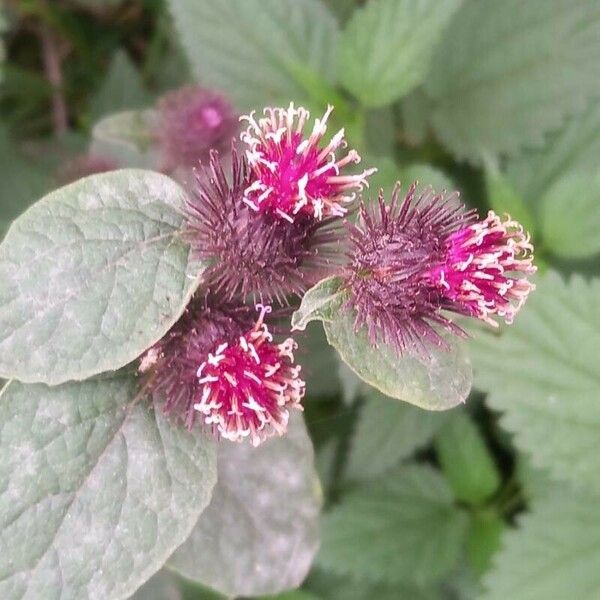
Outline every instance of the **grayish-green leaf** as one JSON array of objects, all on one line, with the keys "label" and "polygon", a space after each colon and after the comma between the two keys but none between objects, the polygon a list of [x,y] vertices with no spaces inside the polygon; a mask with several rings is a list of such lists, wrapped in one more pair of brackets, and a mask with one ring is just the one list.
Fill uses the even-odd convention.
[{"label": "grayish-green leaf", "polygon": [[473,504],[482,504],[496,492],[501,482],[500,474],[482,435],[474,422],[465,411],[454,411],[436,438],[435,446],[440,464],[457,498],[465,502]]},{"label": "grayish-green leaf", "polygon": [[561,126],[565,119],[586,109],[590,102],[600,97],[600,12],[594,0],[480,0],[470,0],[456,13],[444,42],[437,47],[425,88],[435,104],[430,120],[436,133],[456,156],[478,162],[487,154],[515,154],[525,147],[541,146],[547,133]]},{"label": "grayish-green leaf", "polygon": [[216,453],[212,440],[196,431],[192,433],[167,421],[160,406],[148,407],[148,399],[131,404],[138,388],[138,380],[124,373],[108,378],[52,387],[12,382],[3,390],[0,401],[0,596],[5,600],[34,600],[56,598],[119,600],[126,598],[163,565],[169,556],[186,538],[209,501],[216,478]]},{"label": "grayish-green leaf", "polygon": [[375,346],[371,345],[364,328],[356,331],[354,325],[354,318],[351,311],[338,311],[333,319],[324,322],[324,327],[329,343],[334,346],[342,358],[358,376],[384,394],[428,410],[444,410],[455,406],[465,401],[470,391],[472,379],[471,364],[462,342],[448,339],[450,350],[428,347],[429,357],[406,353],[401,356],[390,346],[381,342]]},{"label": "grayish-green leaf", "polygon": [[412,583],[422,586],[435,582],[451,571],[459,561],[467,527],[467,515],[454,505],[451,490],[440,474],[430,467],[411,465],[401,469],[396,473],[376,482],[371,482],[348,493],[334,509],[324,517],[322,546],[318,560],[320,566],[342,575],[347,574],[357,578],[390,583]]},{"label": "grayish-green leaf", "polygon": [[340,74],[343,85],[366,106],[384,106],[398,99],[422,82],[428,71],[433,51],[440,40],[449,20],[463,0],[447,0],[440,2],[433,0],[371,0],[363,8],[356,10],[341,36],[339,52]]},{"label": "grayish-green leaf", "polygon": [[499,336],[478,334],[472,342],[472,355],[478,388],[489,393],[487,400],[490,407],[503,412],[501,423],[504,428],[515,434],[514,441],[518,448],[530,455],[535,467],[548,468],[553,477],[570,480],[579,485],[586,485],[600,491],[600,456],[594,450],[600,443],[600,371],[598,359],[600,344],[600,281],[585,282],[582,278],[574,277],[567,283],[551,271],[537,281],[537,288],[512,326]]},{"label": "grayish-green leaf", "polygon": [[293,329],[303,331],[311,321],[331,318],[333,312],[340,304],[343,293],[340,289],[342,281],[340,277],[334,276],[325,279],[318,283],[307,291],[303,297],[299,308],[292,316],[291,324]]},{"label": "grayish-green leaf", "polygon": [[335,18],[319,0],[229,0],[223,3],[210,0],[169,0],[169,5],[195,76],[199,81],[228,93],[241,109],[259,108],[272,102],[302,97],[304,92],[294,76],[294,70],[297,66],[310,68],[327,81],[333,83],[335,70],[335,48],[338,36],[338,26]]},{"label": "grayish-green leaf", "polygon": [[300,586],[309,569],[319,544],[318,520],[321,503],[321,491],[314,465],[313,449],[301,416],[296,414],[291,419],[287,434],[283,437],[270,440],[257,448],[224,442],[218,447],[218,481],[210,506],[203,514],[186,543],[177,550],[170,561],[170,566],[189,579],[202,583],[230,597],[272,594]]},{"label": "grayish-green leaf", "polygon": [[379,476],[397,465],[402,460],[408,457],[416,450],[427,444],[446,420],[447,414],[427,411],[417,407],[395,401],[372,389],[365,393],[365,403],[361,409],[360,416],[350,443],[350,449],[346,471],[346,476],[351,479],[368,479]]},{"label": "grayish-green leaf", "polygon": [[494,561],[495,567],[483,581],[488,592],[483,596],[484,600],[504,600],[511,598],[522,600],[562,600],[569,598],[580,600],[597,600],[600,596],[600,503],[599,496],[572,491],[562,486],[548,496],[540,499],[532,506],[531,513],[519,519],[519,527],[507,533],[503,540],[503,548]]},{"label": "grayish-green leaf", "polygon": [[130,600],[184,600],[183,596],[179,588],[178,581],[174,574],[166,570],[162,570],[157,573],[141,587],[137,590]]},{"label": "grayish-green leaf", "polygon": [[192,260],[189,246],[180,240],[179,233],[183,220],[184,191],[167,176],[145,171],[125,170],[85,178],[49,194],[14,222],[0,248],[0,376],[31,382],[59,383],[73,379],[84,379],[100,372],[117,369],[133,360],[166,333],[182,313],[198,283],[200,265]]},{"label": "grayish-green leaf", "polygon": [[320,323],[315,322],[308,325],[304,333],[296,335],[298,346],[296,357],[297,362],[302,366],[302,377],[306,382],[306,391],[308,400],[317,399],[323,396],[334,396],[340,391],[340,380],[337,372],[339,364],[336,352],[328,343]]},{"label": "grayish-green leaf", "polygon": [[109,67],[107,75],[100,89],[91,101],[89,113],[93,122],[109,114],[128,110],[144,108],[152,104],[152,97],[145,87],[139,72],[123,50],[119,50],[115,54]]},{"label": "grayish-green leaf", "polygon": [[564,258],[583,259],[600,253],[600,172],[585,171],[572,172],[559,180],[544,196],[541,208],[541,230],[545,247],[554,254]]},{"label": "grayish-green leaf", "polygon": [[128,111],[108,116],[99,121],[93,128],[90,152],[95,155],[111,157],[119,164],[127,167],[157,169],[160,167],[160,154],[156,144],[154,132],[156,120],[156,112],[151,109],[139,111]]}]

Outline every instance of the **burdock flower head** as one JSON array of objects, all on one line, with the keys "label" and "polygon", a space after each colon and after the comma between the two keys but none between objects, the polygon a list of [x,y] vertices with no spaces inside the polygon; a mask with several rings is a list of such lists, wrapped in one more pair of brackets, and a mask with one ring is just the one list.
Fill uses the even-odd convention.
[{"label": "burdock flower head", "polygon": [[171,170],[177,167],[192,167],[197,165],[199,161],[207,160],[211,149],[223,149],[230,145],[232,137],[237,134],[239,126],[238,117],[229,101],[219,93],[198,87],[187,86],[168,93],[159,100],[157,108],[158,112],[156,134],[164,156],[165,170]]},{"label": "burdock flower head", "polygon": [[330,105],[323,117],[316,119],[310,135],[305,138],[304,127],[310,116],[309,112],[301,107],[295,108],[292,102],[288,108],[265,108],[263,118],[256,120],[253,113],[240,118],[249,122],[249,128],[239,136],[249,147],[246,153],[254,178],[245,190],[244,202],[255,211],[271,213],[291,222],[300,214],[320,219],[329,216],[343,216],[346,211],[345,205],[353,201],[356,191],[367,185],[367,177],[376,169],[368,169],[359,174],[342,174],[347,164],[360,162],[360,157],[354,149],[341,158],[336,158],[336,151],[346,146],[343,129],[337,132],[327,144],[320,143],[327,130],[327,121],[333,109]]},{"label": "burdock flower head", "polygon": [[204,277],[212,292],[220,294],[229,300],[250,295],[262,301],[270,302],[274,300],[284,303],[289,294],[300,294],[328,272],[337,262],[340,232],[339,219],[327,218],[319,221],[303,214],[291,223],[284,221],[271,214],[252,210],[244,203],[244,193],[253,179],[246,160],[232,151],[232,176],[228,182],[216,151],[211,154],[210,163],[206,169],[196,172],[197,183],[188,200],[186,237],[199,258],[211,261],[212,265]]},{"label": "burdock flower head", "polygon": [[356,309],[356,327],[366,326],[371,343],[375,344],[380,340],[391,344],[400,353],[410,348],[426,353],[425,340],[440,346],[446,346],[439,332],[440,327],[458,335],[464,335],[463,331],[446,316],[445,311],[478,318],[497,327],[494,316],[501,317],[510,324],[534,286],[525,276],[534,273],[532,244],[520,225],[508,217],[502,219],[490,211],[486,219],[479,221],[474,211],[467,211],[458,201],[458,194],[436,194],[429,188],[417,195],[414,183],[403,200],[399,199],[400,189],[397,184],[388,205],[380,193],[378,204],[369,210],[361,202],[358,224],[350,226],[351,260],[347,281],[350,292],[348,304]]},{"label": "burdock flower head", "polygon": [[295,343],[290,337],[281,343],[275,343],[264,320],[271,308],[258,304],[258,318],[250,307],[221,305],[217,308],[204,303],[193,306],[166,336],[142,356],[139,370],[148,376],[148,387],[154,393],[164,397],[166,411],[179,415],[191,430],[197,419],[219,437],[237,442],[249,439],[254,446],[258,445],[268,437],[285,433],[291,408],[302,409],[301,402],[306,384],[299,376],[300,366],[293,366]]}]

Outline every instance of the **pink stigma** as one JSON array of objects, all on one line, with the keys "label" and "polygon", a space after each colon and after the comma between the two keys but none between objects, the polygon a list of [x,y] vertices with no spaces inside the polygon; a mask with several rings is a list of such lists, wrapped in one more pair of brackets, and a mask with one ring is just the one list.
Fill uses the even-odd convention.
[{"label": "pink stigma", "polygon": [[519,277],[519,273],[527,275],[534,273],[537,269],[533,264],[533,248],[528,235],[524,233],[522,226],[507,215],[504,222],[493,211],[489,211],[487,218],[462,228],[449,236],[445,263],[431,270],[427,276],[444,296],[459,305],[467,315],[476,317],[495,327],[499,326],[491,315],[502,317],[509,325],[535,286],[525,277]]},{"label": "pink stigma", "polygon": [[217,346],[199,366],[197,372],[200,400],[194,404],[194,409],[202,414],[206,424],[212,426],[214,432],[227,440],[239,442],[249,437],[255,447],[271,435],[282,435],[286,432],[289,416],[288,408],[302,409],[301,402],[305,389],[305,382],[299,378],[300,366],[293,367],[295,343],[290,337],[281,344],[274,344],[271,335],[263,321],[266,313],[270,312],[270,307],[257,305],[260,315],[254,327],[232,344],[223,343]]},{"label": "pink stigma", "polygon": [[343,128],[324,146],[320,143],[327,130],[326,123],[334,107],[329,106],[323,117],[316,119],[310,136],[305,138],[303,131],[310,114],[302,107],[295,108],[292,102],[288,108],[265,108],[263,118],[255,120],[254,113],[240,117],[249,123],[249,127],[240,137],[248,146],[246,154],[255,179],[245,190],[244,201],[252,210],[268,212],[293,223],[297,214],[309,215],[319,220],[329,216],[343,216],[348,210],[344,207],[355,199],[356,191],[362,190],[367,183],[367,178],[377,169],[368,169],[359,174],[342,174],[342,170],[350,163],[360,163],[360,157],[355,150],[351,150],[342,158],[336,158],[336,151],[346,146]]}]

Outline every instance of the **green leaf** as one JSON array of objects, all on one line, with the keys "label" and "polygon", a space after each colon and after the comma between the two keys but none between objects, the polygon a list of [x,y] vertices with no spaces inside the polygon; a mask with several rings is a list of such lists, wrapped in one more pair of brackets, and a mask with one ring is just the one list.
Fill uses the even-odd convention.
[{"label": "green leaf", "polygon": [[100,598],[107,600],[126,598],[163,565],[167,558],[186,538],[209,501],[216,477],[216,454],[212,440],[196,431],[192,433],[169,422],[164,416],[160,404],[150,408],[147,400],[132,404],[139,385],[134,377],[121,373],[108,378],[52,387],[11,382],[0,395],[0,550],[0,597],[7,600],[49,598]]},{"label": "green leaf", "polygon": [[537,288],[514,324],[500,336],[479,334],[473,341],[472,354],[476,377],[475,383],[478,388],[489,393],[487,401],[490,407],[503,413],[501,425],[514,435],[514,444],[531,457],[533,466],[549,469],[552,476],[600,490],[600,456],[592,450],[600,441],[600,420],[598,350],[600,343],[600,280],[587,281],[575,276],[568,283],[550,271],[537,281]]},{"label": "green leaf", "polygon": [[423,81],[428,71],[433,51],[450,19],[460,5],[462,0],[447,0],[441,3],[434,0],[371,0],[363,8],[356,10],[341,36],[339,51],[340,74],[343,85],[366,106],[385,106],[400,98]]},{"label": "green leaf", "polygon": [[152,96],[146,89],[139,72],[122,49],[115,53],[106,77],[100,89],[91,101],[89,112],[90,117],[93,122],[109,114],[127,110],[144,108],[152,103]]},{"label": "green leaf", "polygon": [[169,6],[195,76],[200,82],[228,93],[241,109],[260,108],[266,104],[304,96],[304,88],[295,80],[294,65],[310,67],[327,82],[333,83],[335,70],[334,56],[338,35],[338,26],[335,18],[319,0],[232,0],[217,3],[212,0],[169,0]]},{"label": "green leaf", "polygon": [[335,351],[328,343],[321,325],[317,323],[308,324],[307,330],[302,334],[296,336],[299,348],[296,358],[298,362],[302,367],[302,377],[306,382],[306,390],[308,399],[317,399],[324,396],[334,396],[340,391],[340,381],[337,375],[339,361]]},{"label": "green leaf", "polygon": [[591,100],[600,96],[600,16],[595,0],[503,0],[473,0],[465,3],[456,14],[444,43],[438,46],[425,87],[435,106],[431,115],[431,124],[439,137],[456,156],[478,162],[488,153],[494,155],[505,154],[514,155],[524,148],[542,145],[546,134],[561,126],[565,119],[586,109]]},{"label": "green leaf", "polygon": [[541,208],[541,229],[545,248],[557,256],[574,259],[584,259],[600,253],[600,172],[582,171],[570,173],[558,181],[544,196]]},{"label": "green leaf", "polygon": [[473,421],[467,413],[455,411],[437,436],[435,443],[436,452],[443,471],[447,478],[457,498],[465,502],[476,505],[484,503],[498,490],[501,480],[497,467],[482,435]]},{"label": "green leaf", "polygon": [[511,598],[522,600],[562,600],[570,597],[579,600],[597,600],[600,592],[600,513],[598,496],[572,491],[562,486],[552,494],[539,500],[533,505],[531,513],[519,518],[519,528],[508,532],[503,538],[503,548],[494,561],[495,567],[483,581],[488,592],[483,596],[484,600],[504,600]]},{"label": "green leaf", "polygon": [[268,441],[257,448],[223,442],[219,447],[218,459],[219,467],[218,481],[210,506],[203,514],[186,543],[177,550],[170,561],[170,566],[187,578],[212,588],[230,597],[272,594],[298,587],[308,572],[319,543],[318,519],[321,503],[321,492],[315,469],[312,444],[300,415],[293,415],[286,436]]},{"label": "green leaf", "polygon": [[366,396],[355,431],[350,443],[350,449],[346,471],[346,476],[351,479],[368,479],[379,476],[397,465],[401,461],[429,442],[446,419],[447,415],[423,410],[417,407],[395,401],[371,389]]},{"label": "green leaf", "polygon": [[93,137],[89,153],[112,158],[119,164],[127,167],[138,168],[159,169],[160,165],[159,151],[155,143],[153,131],[156,119],[156,114],[154,110],[145,110],[141,111],[129,111],[112,115],[104,118],[95,125],[92,133]]},{"label": "green leaf", "polygon": [[348,310],[338,312],[332,320],[323,322],[328,341],[337,350],[341,357],[359,377],[386,395],[415,405],[428,410],[446,410],[464,402],[470,391],[472,379],[471,365],[463,344],[456,340],[447,340],[450,350],[428,347],[429,357],[422,357],[406,353],[400,357],[392,346],[380,342],[376,347],[372,346],[364,329],[355,330],[353,316]]},{"label": "green leaf", "polygon": [[181,211],[185,193],[168,177],[152,172],[125,170],[87,177],[51,193],[31,208],[12,225],[0,249],[0,376],[31,382],[59,383],[73,379],[80,380],[101,372],[117,369],[133,360],[164,335],[182,314],[199,281],[200,265],[192,260],[189,246],[179,239],[183,218]]},{"label": "green leaf", "polygon": [[595,171],[600,161],[600,102],[596,101],[584,113],[574,116],[558,131],[549,137],[544,147],[536,151],[529,151],[509,161],[507,171],[507,176],[528,204],[537,206],[545,192],[555,183],[570,171],[579,170]]},{"label": "green leaf", "polygon": [[451,490],[440,474],[430,467],[412,465],[400,469],[397,473],[349,492],[333,510],[324,517],[319,565],[341,575],[351,575],[358,578],[389,583],[411,583],[424,586],[440,579],[454,568],[460,557],[467,527],[467,515],[454,506]]},{"label": "green leaf", "polygon": [[303,331],[309,323],[315,320],[320,320],[327,319],[332,317],[332,311],[336,310],[340,303],[343,293],[340,288],[342,284],[342,279],[336,276],[332,276],[321,281],[307,291],[302,299],[300,307],[293,313],[291,323],[292,329]]},{"label": "green leaf", "polygon": [[490,511],[486,511],[473,514],[467,541],[467,554],[469,563],[476,574],[481,575],[489,570],[494,556],[500,548],[502,535],[506,529],[506,525],[503,519],[498,515]]},{"label": "green leaf", "polygon": [[175,576],[167,570],[162,570],[157,573],[141,587],[135,593],[130,600],[184,600],[181,592],[179,589],[178,582]]}]

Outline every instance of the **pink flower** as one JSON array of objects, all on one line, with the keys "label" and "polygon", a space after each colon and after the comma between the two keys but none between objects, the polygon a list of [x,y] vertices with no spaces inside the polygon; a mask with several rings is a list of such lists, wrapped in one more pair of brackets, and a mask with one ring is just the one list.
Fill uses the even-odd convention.
[{"label": "pink flower", "polygon": [[326,123],[334,107],[329,106],[322,119],[316,119],[310,137],[304,137],[303,129],[311,114],[302,107],[294,108],[293,102],[288,108],[265,108],[263,117],[257,121],[252,114],[240,117],[249,123],[249,128],[239,136],[249,146],[246,155],[255,179],[245,190],[244,202],[255,211],[272,213],[283,219],[293,222],[296,215],[303,214],[319,219],[329,216],[343,216],[348,210],[344,207],[354,200],[356,191],[367,185],[367,178],[377,169],[368,169],[359,174],[342,174],[342,170],[350,164],[360,162],[360,157],[354,149],[341,158],[335,157],[338,150],[346,146],[343,129],[337,132],[327,144],[321,146],[321,141],[327,130]]}]

